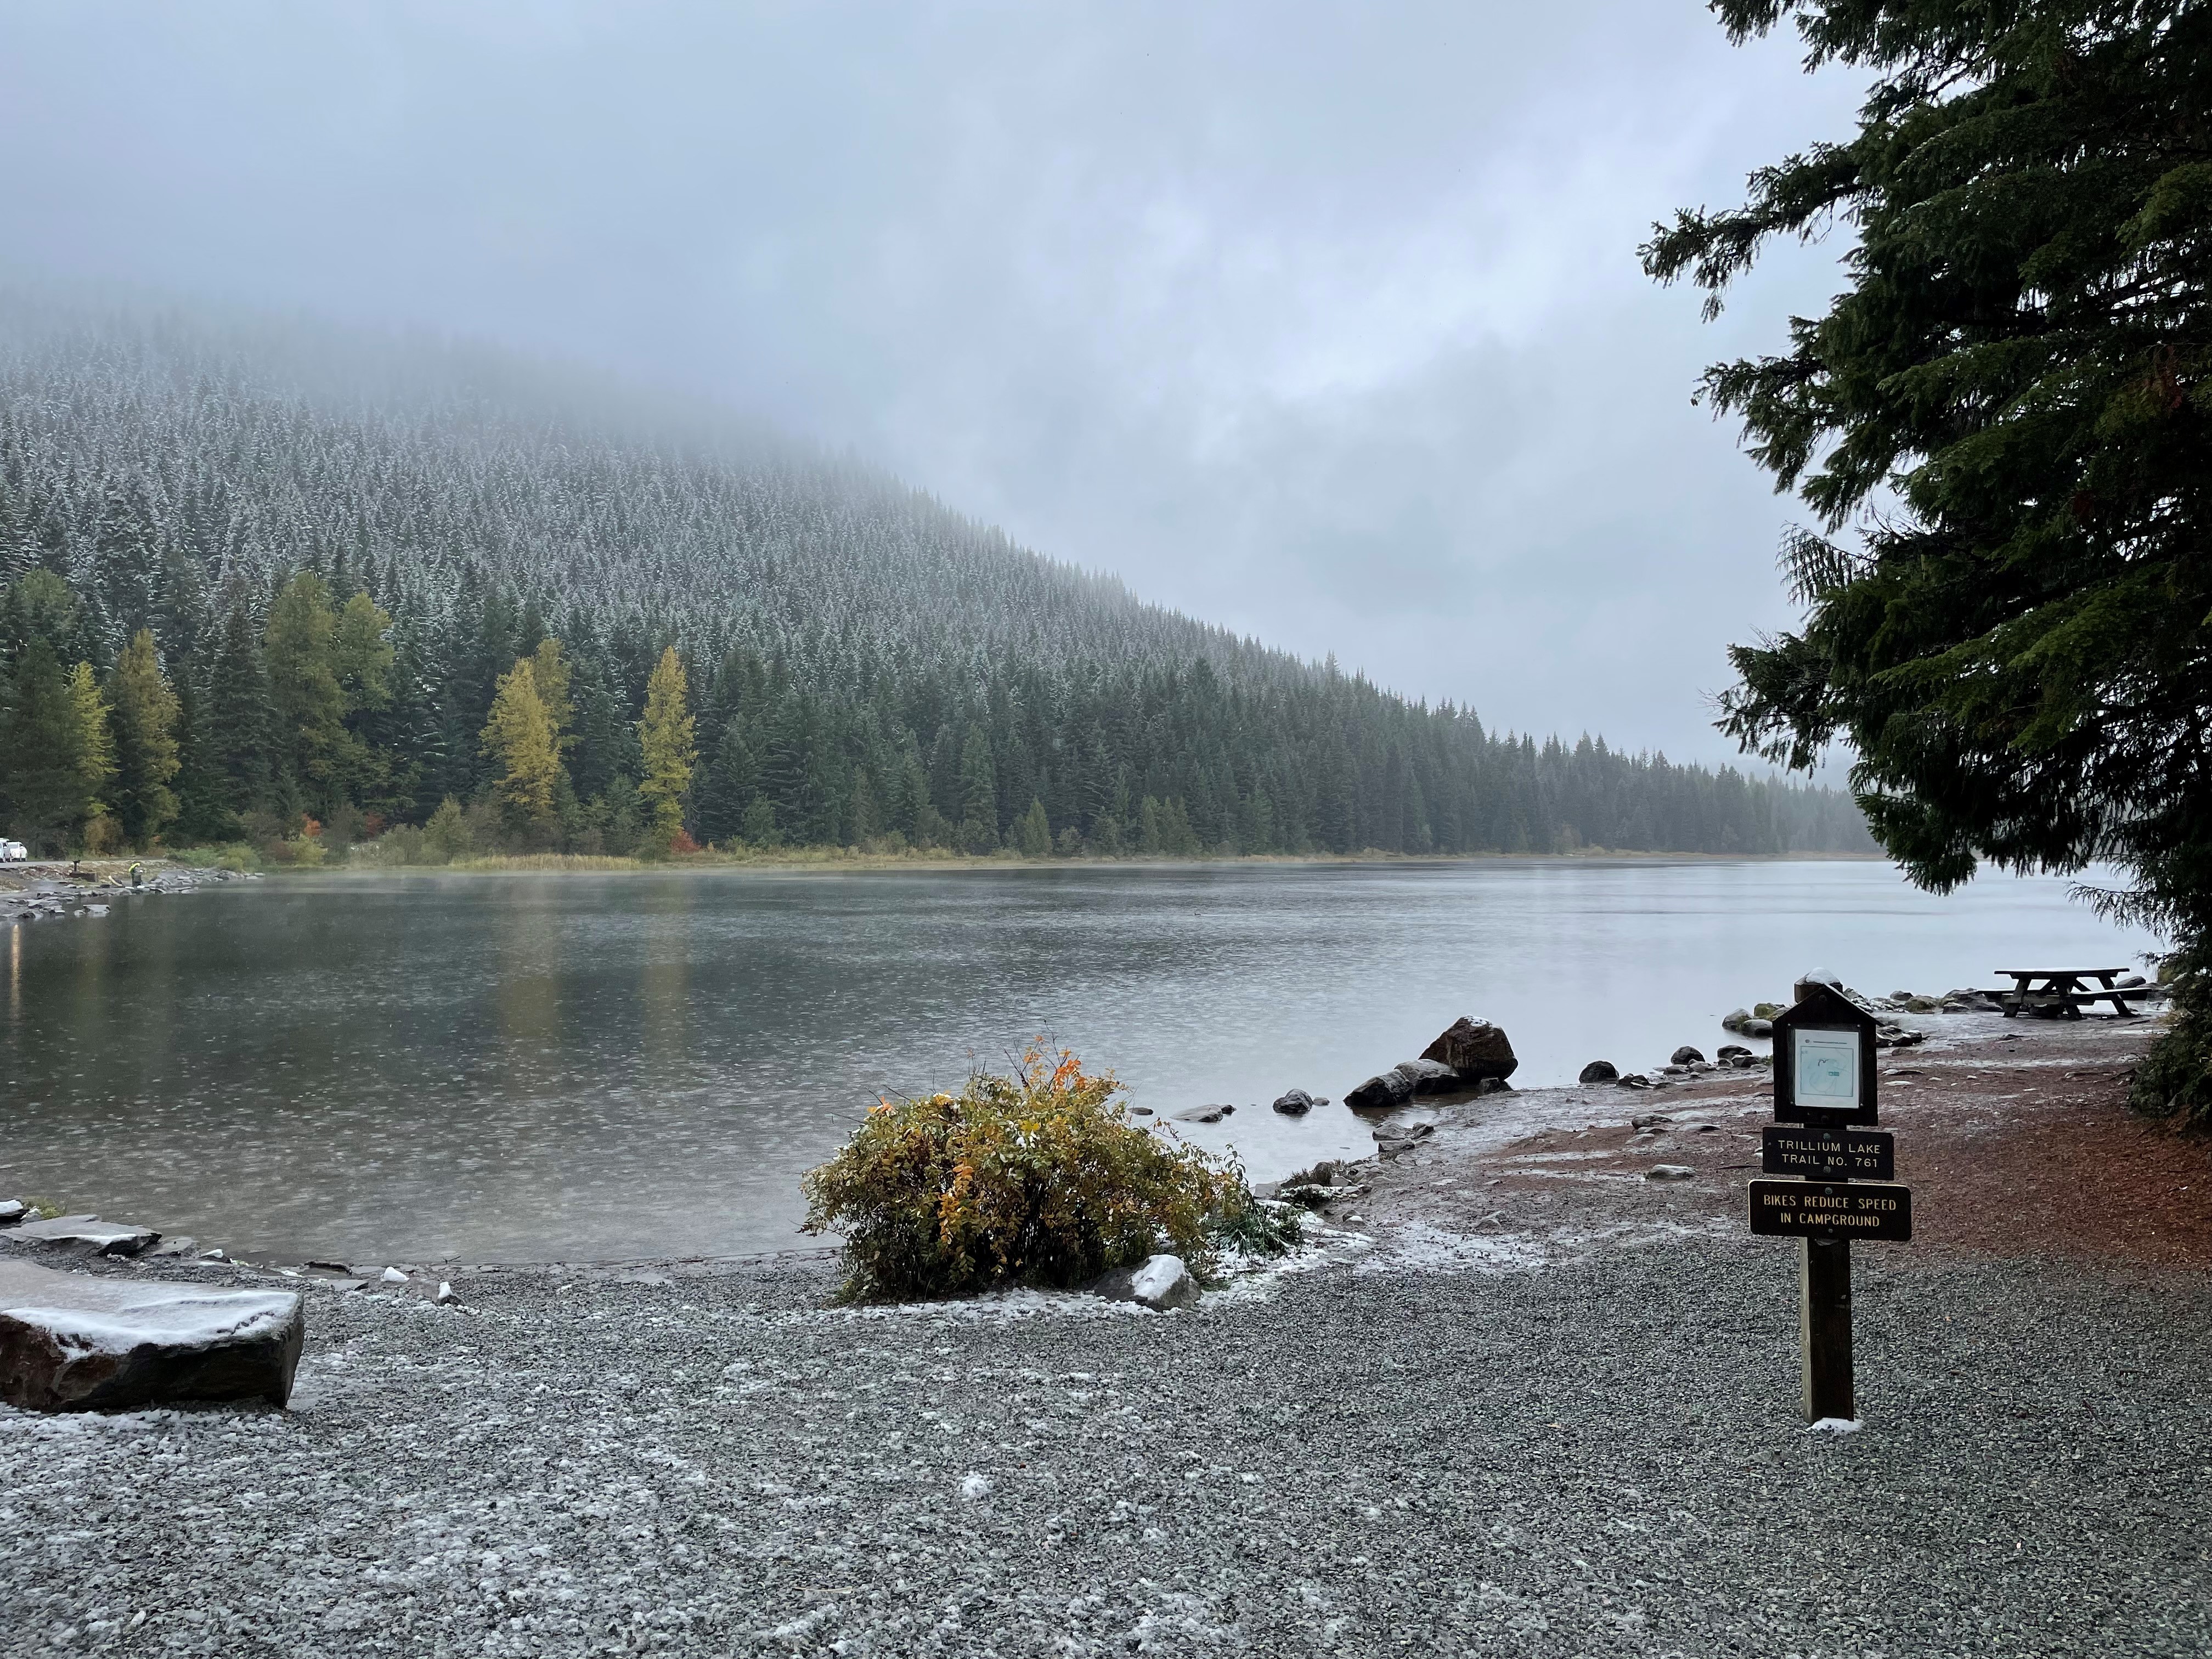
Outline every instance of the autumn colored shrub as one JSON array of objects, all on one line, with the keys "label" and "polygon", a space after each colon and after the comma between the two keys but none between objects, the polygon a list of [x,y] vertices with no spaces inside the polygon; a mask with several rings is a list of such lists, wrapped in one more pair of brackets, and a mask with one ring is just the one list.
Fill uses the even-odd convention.
[{"label": "autumn colored shrub", "polygon": [[1226,1225],[1242,1246],[1257,1206],[1236,1164],[1127,1121],[1112,1074],[1086,1075],[1075,1054],[1030,1044],[1011,1077],[977,1073],[958,1093],[879,1101],[838,1155],[804,1177],[808,1231],[844,1234],[848,1277],[842,1294],[851,1301],[898,1301],[970,1294],[1011,1285],[1068,1288],[1162,1250],[1181,1255],[1201,1279],[1217,1272]]},{"label": "autumn colored shrub", "polygon": [[327,850],[317,835],[305,834],[297,836],[270,842],[258,848],[264,857],[276,864],[305,869],[317,867],[325,862]]}]

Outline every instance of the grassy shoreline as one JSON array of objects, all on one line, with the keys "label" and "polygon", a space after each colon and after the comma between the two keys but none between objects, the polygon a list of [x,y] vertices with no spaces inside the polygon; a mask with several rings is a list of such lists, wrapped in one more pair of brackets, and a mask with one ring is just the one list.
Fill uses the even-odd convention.
[{"label": "grassy shoreline", "polygon": [[[1158,854],[1028,857],[1007,852],[977,857],[934,850],[878,853],[845,848],[812,848],[736,852],[704,852],[660,858],[556,854],[481,854],[441,863],[406,863],[369,857],[331,860],[309,868],[266,861],[254,866],[276,875],[293,873],[637,874],[750,870],[779,872],[900,870],[929,872],[1092,867],[1154,868],[1201,866],[1456,865],[1510,860],[1763,862],[1881,862],[1881,855],[1817,852],[1768,854],[1696,853],[1584,848],[1568,853],[1492,853],[1468,854],[1409,854],[1392,853],[1219,854],[1180,857]],[[199,849],[184,849],[179,862],[204,862]]]}]

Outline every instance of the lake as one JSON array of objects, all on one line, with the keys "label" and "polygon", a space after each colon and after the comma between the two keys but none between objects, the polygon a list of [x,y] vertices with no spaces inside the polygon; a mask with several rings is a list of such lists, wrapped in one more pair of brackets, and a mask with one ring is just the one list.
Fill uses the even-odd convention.
[{"label": "lake", "polygon": [[1293,1085],[1330,1097],[1423,1047],[1462,1012],[1503,1024],[1522,1058],[1517,1085],[1567,1083],[1593,1057],[1640,1068],[1686,1042],[1711,1053],[1729,1008],[1786,996],[1797,971],[1826,966],[1870,992],[1991,984],[1997,967],[2133,963],[2155,940],[2100,921],[2059,880],[1990,876],[1944,899],[1915,892],[1878,862],[1634,859],[790,872],[735,871],[604,875],[307,875],[118,902],[107,917],[20,924],[5,934],[4,1096],[0,1096],[0,1197],[20,1192],[284,1260],[589,1260],[749,1252],[799,1245],[798,1176],[835,1150],[878,1093],[951,1086],[1043,1033],[1126,1080],[1133,1102],[1164,1112],[1227,1101],[1237,1115],[1192,1139],[1237,1150],[1257,1180],[1371,1143],[1340,1105],[1291,1121],[1267,1104]]}]

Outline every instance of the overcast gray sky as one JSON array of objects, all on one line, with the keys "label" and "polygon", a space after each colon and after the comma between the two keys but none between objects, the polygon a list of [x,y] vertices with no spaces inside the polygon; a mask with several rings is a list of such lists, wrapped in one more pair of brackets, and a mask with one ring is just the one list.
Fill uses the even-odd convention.
[{"label": "overcast gray sky", "polygon": [[0,236],[10,263],[368,320],[428,324],[699,391],[872,459],[1042,550],[1122,574],[1143,595],[1425,696],[1469,702],[1493,723],[1725,758],[1702,697],[1726,682],[1725,644],[1787,621],[1772,554],[1791,509],[1689,394],[1707,361],[1782,341],[1786,314],[1816,311],[1837,284],[1840,245],[1780,251],[1711,327],[1691,292],[1656,290],[1638,271],[1634,247],[1674,206],[1735,200],[1747,169],[1848,125],[1856,85],[1800,73],[1794,39],[1733,50],[1697,0],[1586,0],[1586,3],[950,5],[105,3],[0,1]]}]

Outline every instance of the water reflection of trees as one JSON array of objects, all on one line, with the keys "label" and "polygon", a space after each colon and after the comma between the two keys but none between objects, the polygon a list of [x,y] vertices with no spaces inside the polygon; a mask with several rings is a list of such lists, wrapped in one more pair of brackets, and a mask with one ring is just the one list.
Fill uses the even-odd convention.
[{"label": "water reflection of trees", "polygon": [[556,909],[542,895],[524,889],[505,894],[498,929],[501,965],[494,992],[495,1014],[512,1064],[517,1070],[538,1069],[556,1054],[561,1041],[562,975],[561,923]]},{"label": "water reflection of trees", "polygon": [[647,1083],[675,1081],[688,1058],[689,969],[690,942],[691,883],[680,879],[651,882],[641,896],[641,908],[648,919],[642,939],[644,956],[640,981],[645,1077]]}]

